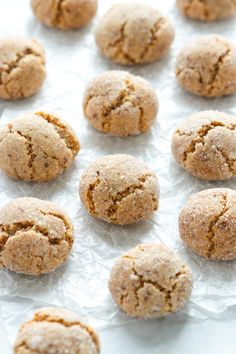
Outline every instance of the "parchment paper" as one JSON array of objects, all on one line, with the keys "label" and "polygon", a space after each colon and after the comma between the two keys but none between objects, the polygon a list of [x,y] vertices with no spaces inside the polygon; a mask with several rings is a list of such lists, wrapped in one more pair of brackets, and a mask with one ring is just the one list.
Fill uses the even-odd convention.
[{"label": "parchment paper", "polygon": [[[133,67],[122,67],[114,64],[103,58],[96,48],[93,35],[94,27],[99,18],[116,0],[100,0],[99,13],[91,25],[81,31],[63,32],[46,28],[39,24],[32,15],[29,0],[0,0],[0,26],[1,36],[18,35],[37,38],[45,47],[47,56],[47,79],[40,93],[31,98],[13,103],[0,101],[1,125],[6,124],[10,120],[18,117],[29,111],[44,109],[58,114],[72,125],[80,140],[82,149],[72,168],[55,181],[44,184],[36,184],[13,181],[0,172],[0,207],[10,199],[25,196],[32,196],[53,201],[66,210],[73,222],[75,229],[75,244],[68,261],[52,274],[39,277],[27,277],[4,270],[0,270],[0,300],[6,329],[12,343],[20,323],[28,319],[36,308],[51,305],[68,307],[87,318],[92,325],[97,328],[120,325],[132,320],[117,310],[106,287],[110,269],[115,259],[124,251],[142,242],[161,242],[176,250],[192,269],[194,278],[194,289],[189,303],[183,311],[189,315],[199,318],[214,317],[236,303],[236,262],[219,263],[206,261],[185,249],[178,236],[178,215],[185,202],[190,195],[203,189],[214,187],[226,187],[235,188],[235,179],[225,182],[210,183],[196,179],[176,165],[171,155],[170,144],[173,131],[178,124],[191,113],[206,109],[216,109],[231,113],[236,113],[235,96],[217,99],[204,99],[188,94],[178,87],[174,73],[175,57],[182,45],[196,36],[211,33],[220,33],[235,42],[236,23],[234,19],[212,24],[199,23],[182,18],[176,9],[173,0],[157,1],[144,1],[157,6],[170,16],[176,28],[176,38],[171,50],[163,60],[149,65]],[[78,192],[79,177],[89,163],[98,157],[115,153],[129,153],[147,162],[158,175],[161,189],[160,209],[149,221],[126,227],[113,226],[90,217],[80,203]],[[124,139],[104,135],[93,130],[83,116],[81,103],[84,90],[90,79],[102,72],[110,69],[126,69],[149,80],[156,89],[160,105],[158,119],[148,134]]]}]

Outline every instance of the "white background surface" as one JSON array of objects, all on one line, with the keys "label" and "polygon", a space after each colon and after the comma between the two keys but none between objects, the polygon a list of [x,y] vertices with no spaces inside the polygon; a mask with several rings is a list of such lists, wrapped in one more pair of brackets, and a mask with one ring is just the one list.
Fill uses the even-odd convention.
[{"label": "white background surface", "polygon": [[[185,201],[192,193],[205,188],[216,186],[227,186],[235,189],[235,180],[215,183],[200,182],[176,166],[170,154],[170,141],[173,130],[183,119],[193,112],[210,108],[236,114],[235,96],[214,100],[207,100],[189,95],[179,88],[174,78],[174,64],[176,55],[180,47],[194,36],[209,33],[220,33],[235,41],[236,25],[235,18],[214,24],[202,24],[184,19],[178,14],[172,0],[158,1],[146,0],[146,2],[157,6],[170,16],[176,28],[176,39],[169,54],[160,62],[128,69],[133,73],[141,75],[150,81],[155,88],[160,102],[160,112],[151,132],[145,135],[125,140],[106,136],[95,131],[87,125],[82,113],[81,103],[83,92],[88,81],[100,72],[110,69],[123,69],[99,56],[94,43],[93,29],[98,18],[84,30],[65,33],[43,27],[35,20],[31,12],[28,0],[0,0],[0,36],[19,35],[36,38],[45,46],[47,57],[47,79],[40,93],[29,99],[13,103],[0,101],[0,111],[2,124],[21,115],[25,112],[43,109],[58,113],[71,124],[80,138],[82,149],[73,168],[54,182],[43,185],[35,185],[13,181],[1,174],[0,179],[0,205],[4,205],[7,200],[23,196],[32,196],[54,201],[62,206],[71,217],[75,226],[76,239],[75,246],[68,262],[51,275],[35,279],[13,274],[4,270],[0,271],[0,303],[4,320],[0,321],[0,354],[8,354],[6,335],[12,345],[20,323],[28,319],[36,308],[47,305],[66,306],[87,317],[92,325],[99,331],[102,345],[102,354],[181,354],[220,353],[235,354],[236,306],[236,265],[234,261],[222,264],[204,261],[184,248],[178,237],[177,221],[179,212]],[[193,270],[194,282],[193,292],[189,305],[180,313],[171,317],[154,321],[133,321],[118,312],[109,296],[106,284],[110,269],[116,257],[125,250],[141,242],[156,242],[162,242],[177,250]],[[106,224],[90,218],[78,202],[78,176],[95,157],[118,152],[129,153],[148,162],[153,169],[158,174],[161,188],[161,203],[160,210],[149,222],[122,228]],[[115,0],[100,0],[99,15],[103,14]]]}]

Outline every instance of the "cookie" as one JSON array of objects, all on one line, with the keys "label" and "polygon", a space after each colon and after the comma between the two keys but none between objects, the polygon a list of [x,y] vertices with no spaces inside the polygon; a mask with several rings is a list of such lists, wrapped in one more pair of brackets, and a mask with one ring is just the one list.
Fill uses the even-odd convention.
[{"label": "cookie", "polygon": [[46,308],[43,308],[35,312],[33,319],[22,324],[17,336],[14,347],[14,354],[67,354],[99,354],[100,350],[99,340],[94,330],[81,322],[78,316],[69,310],[62,308],[57,308],[50,307]]},{"label": "cookie", "polygon": [[8,100],[20,99],[34,95],[41,87],[44,81],[46,73],[45,68],[45,53],[43,48],[37,41],[19,37],[10,37],[0,40],[0,98]]},{"label": "cookie", "polygon": [[43,182],[51,180],[57,177],[70,167],[80,149],[79,142],[75,134],[67,123],[55,116],[44,112],[28,113],[23,117],[8,123],[6,127],[0,129],[0,168],[9,176],[15,179],[37,182]]},{"label": "cookie", "polygon": [[217,97],[232,94],[236,92],[236,48],[233,44],[223,37],[218,35],[206,35],[193,40],[185,45],[178,55],[176,65],[176,75],[178,82],[183,88],[192,93],[200,96],[211,97]]},{"label": "cookie", "polygon": [[148,82],[144,79],[124,71],[109,71],[100,75],[90,83],[84,95],[84,114],[91,125],[96,129],[102,132],[123,137],[137,134],[144,133],[149,129],[157,114],[158,106],[157,98],[155,92]]},{"label": "cookie", "polygon": [[202,191],[193,195],[187,202],[182,211],[179,218],[179,227],[180,235],[186,246],[199,255],[206,258],[214,260],[231,260],[236,259],[236,191],[231,189],[221,188],[215,188]]},{"label": "cookie", "polygon": [[174,39],[174,29],[170,21],[155,8],[145,4],[139,3],[121,3],[112,6],[110,10],[102,17],[95,33],[96,42],[103,55],[117,63],[130,65],[142,63],[148,63],[160,59],[165,55]]},{"label": "cookie", "polygon": [[185,169],[193,175],[199,178],[209,180],[226,180],[236,175],[236,117],[221,112],[208,110],[196,113],[187,118],[174,133],[172,140],[172,152],[177,162]]},{"label": "cookie", "polygon": [[52,27],[57,28],[63,30],[69,30],[78,28],[86,26],[93,18],[97,11],[97,0],[31,0],[32,9],[34,13],[38,20],[48,27]]},{"label": "cookie", "polygon": [[129,316],[143,318],[156,318],[177,312],[183,307],[189,298],[192,288],[192,280],[191,273],[187,266],[180,260],[178,256],[165,246],[160,244],[141,244],[122,255],[115,264],[112,269],[109,281],[109,287],[112,297],[120,308]]},{"label": "cookie", "polygon": [[88,211],[90,215],[108,222],[121,225],[133,223],[150,218],[154,211],[158,210],[159,196],[159,190],[157,178],[155,175],[144,163],[129,155],[121,154],[115,154],[106,156],[97,160],[89,166],[80,179],[80,186],[79,190],[82,203]]},{"label": "cookie", "polygon": [[49,273],[53,271],[61,265],[67,258],[73,244],[73,228],[67,216],[56,206],[50,202],[34,198],[25,197],[13,200],[0,209],[0,266],[15,272],[30,275],[39,275]]},{"label": "cookie", "polygon": [[177,6],[183,15],[192,19],[203,21],[211,21],[223,19],[232,16],[236,13],[236,2],[231,0],[203,0],[205,1],[197,0],[176,0]]}]

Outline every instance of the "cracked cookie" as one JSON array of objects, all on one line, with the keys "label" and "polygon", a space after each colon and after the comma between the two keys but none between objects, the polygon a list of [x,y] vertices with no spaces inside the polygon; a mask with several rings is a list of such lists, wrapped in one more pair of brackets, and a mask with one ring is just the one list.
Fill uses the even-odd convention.
[{"label": "cracked cookie", "polygon": [[169,20],[153,7],[145,4],[135,3],[131,4],[125,3],[120,3],[112,6],[110,10],[106,13],[100,21],[95,34],[96,42],[102,53],[107,57],[115,62],[122,64],[131,64],[148,63],[159,59],[165,55],[171,44],[174,39],[174,29]]},{"label": "cracked cookie", "polygon": [[98,338],[93,329],[82,323],[77,315],[69,310],[62,308],[47,307],[49,308],[43,308],[35,312],[33,319],[22,324],[18,333],[14,346],[14,354],[67,354],[99,354],[100,350],[100,346]]},{"label": "cracked cookie", "polygon": [[142,220],[146,220],[158,209],[159,197],[159,188],[156,175],[142,162],[129,155],[121,154],[115,154],[106,156],[97,160],[89,166],[80,179],[80,187],[79,189],[81,201],[88,211],[90,215],[108,222],[121,225],[134,223]]},{"label": "cracked cookie", "polygon": [[176,65],[176,75],[178,82],[183,88],[192,93],[200,96],[211,97],[217,97],[232,94],[236,92],[236,47],[223,37],[214,34],[198,38],[185,45],[178,55]]},{"label": "cracked cookie", "polygon": [[86,26],[92,19],[95,15],[97,11],[97,0],[31,0],[32,9],[34,13],[38,20],[48,27],[52,27],[57,28],[63,30],[67,30],[74,29]]},{"label": "cracked cookie", "polygon": [[29,275],[39,275],[48,273],[53,271],[63,263],[67,258],[73,244],[73,228],[69,220],[65,214],[51,202],[34,198],[25,197],[13,200],[0,209],[0,266],[8,269],[17,273],[21,273]]},{"label": "cracked cookie", "polygon": [[0,98],[11,100],[28,97],[34,95],[39,90],[43,83],[46,75],[45,66],[45,53],[43,48],[37,41],[19,37],[12,37],[0,40]]},{"label": "cracked cookie", "polygon": [[125,71],[109,71],[100,75],[90,83],[85,93],[83,103],[85,116],[94,128],[105,133],[120,136],[124,136],[134,135],[146,132],[150,127],[154,120],[157,114],[158,106],[157,98],[155,92],[147,81],[139,76],[135,76]]},{"label": "cracked cookie", "polygon": [[190,296],[192,288],[192,280],[191,273],[187,266],[180,260],[178,256],[165,246],[160,244],[141,244],[132,249],[121,256],[113,267],[111,273],[109,283],[109,288],[112,296],[120,308],[130,316],[142,318],[156,318],[177,312],[185,305]]},{"label": "cracked cookie", "polygon": [[0,129],[0,168],[9,176],[15,179],[38,182],[43,182],[51,180],[63,173],[68,168],[69,168],[80,149],[79,142],[75,134],[67,123],[55,116],[44,112],[28,113],[23,117],[8,123],[6,127]]},{"label": "cracked cookie", "polygon": [[221,112],[208,110],[210,111],[204,111],[194,114],[187,118],[175,132],[172,139],[172,152],[177,162],[185,169],[193,175],[199,178],[209,180],[226,180],[236,175],[236,117]]},{"label": "cracked cookie", "polygon": [[236,11],[236,0],[203,0],[205,1],[199,0],[176,0],[177,6],[183,15],[190,18],[203,21],[212,21],[226,18],[234,15]]},{"label": "cracked cookie", "polygon": [[202,191],[193,195],[187,202],[182,211],[179,218],[179,226],[180,236],[186,245],[186,246],[199,255],[206,258],[214,260],[231,260],[236,259],[236,191],[231,189],[221,188],[215,188]]}]

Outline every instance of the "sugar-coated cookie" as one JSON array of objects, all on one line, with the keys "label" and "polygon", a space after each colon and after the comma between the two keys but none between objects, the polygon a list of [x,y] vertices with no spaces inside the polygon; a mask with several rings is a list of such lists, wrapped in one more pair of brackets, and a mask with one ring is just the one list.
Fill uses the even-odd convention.
[{"label": "sugar-coated cookie", "polygon": [[236,175],[236,117],[217,111],[204,111],[193,114],[182,122],[173,135],[172,142],[172,152],[177,162],[190,173],[199,178],[210,180],[226,180]]},{"label": "sugar-coated cookie", "polygon": [[84,114],[92,126],[96,129],[102,132],[123,137],[131,135],[135,135],[146,132],[150,127],[154,120],[157,114],[158,106],[157,98],[154,90],[148,82],[144,79],[124,71],[107,71],[95,78],[88,86],[84,95]]},{"label": "sugar-coated cookie", "polygon": [[168,19],[164,16],[154,7],[140,3],[121,3],[112,6],[108,12],[103,16],[96,30],[96,42],[102,53],[108,58],[118,63],[132,65],[142,63],[148,63],[160,59],[165,55],[174,39],[174,28]]},{"label": "sugar-coated cookie", "polygon": [[182,211],[179,218],[179,224],[180,236],[186,245],[186,246],[199,255],[206,258],[214,260],[231,260],[236,259],[236,191],[231,189],[221,188],[216,188],[212,189],[207,189],[195,194],[189,198]]},{"label": "sugar-coated cookie", "polygon": [[234,15],[236,12],[236,2],[233,0],[203,0],[205,1],[199,0],[176,0],[177,6],[181,12],[185,16],[196,20],[205,21],[212,21],[227,18]]},{"label": "sugar-coated cookie", "polygon": [[230,42],[222,36],[212,34],[210,35],[203,36],[193,40],[185,45],[178,55],[176,65],[176,76],[179,83],[183,88],[192,93],[200,96],[211,97],[217,97],[232,94],[236,92],[236,47]]},{"label": "sugar-coated cookie", "polygon": [[67,258],[73,244],[73,228],[71,223],[65,213],[52,203],[47,201],[34,198],[25,197],[13,200],[0,209],[0,266],[15,272],[30,275],[39,275],[51,272],[61,265]]},{"label": "sugar-coated cookie", "polygon": [[28,113],[23,117],[10,122],[6,127],[0,129],[0,168],[9,176],[15,179],[38,182],[43,182],[51,180],[63,173],[66,169],[70,167],[80,148],[79,142],[75,134],[68,124],[53,114],[42,112]]},{"label": "sugar-coated cookie", "polygon": [[45,53],[43,48],[36,40],[17,37],[10,37],[0,40],[0,98],[11,100],[28,97],[34,95],[41,87],[44,81],[46,73],[45,66]]},{"label": "sugar-coated cookie", "polygon": [[100,350],[100,346],[98,338],[94,330],[81,322],[78,316],[69,310],[62,308],[47,307],[49,308],[43,308],[35,312],[33,319],[22,324],[18,333],[14,346],[14,354],[79,354],[99,354]]},{"label": "sugar-coated cookie", "polygon": [[97,0],[31,0],[32,9],[37,19],[45,25],[51,27],[58,28],[62,30],[67,30],[74,29],[86,26],[92,19],[95,15],[97,10]]},{"label": "sugar-coated cookie", "polygon": [[83,174],[80,180],[80,187],[79,189],[81,201],[91,215],[95,217],[111,223],[123,225],[124,224],[131,224],[142,220],[146,220],[152,215],[154,211],[158,209],[159,199],[159,188],[156,175],[142,162],[132,156],[123,154],[116,154],[103,157],[93,162]]},{"label": "sugar-coated cookie", "polygon": [[188,267],[180,260],[178,256],[165,246],[160,244],[141,244],[122,255],[115,264],[112,269],[109,282],[109,288],[112,296],[120,308],[129,315],[133,317],[146,318],[156,318],[177,312],[183,307],[189,298],[192,288],[192,280],[191,273]]}]

